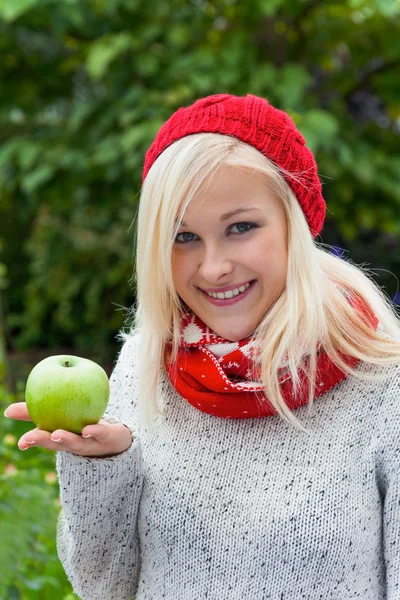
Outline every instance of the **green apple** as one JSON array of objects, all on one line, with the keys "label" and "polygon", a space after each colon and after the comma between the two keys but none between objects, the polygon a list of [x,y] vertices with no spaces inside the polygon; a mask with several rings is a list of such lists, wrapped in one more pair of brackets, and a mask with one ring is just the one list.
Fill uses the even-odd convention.
[{"label": "green apple", "polygon": [[67,355],[59,355],[46,358],[37,364],[30,373],[26,383],[25,398],[29,414],[36,427],[50,432],[61,429],[80,434],[86,425],[97,423],[103,415],[107,407],[109,398],[109,382],[106,372],[96,363],[88,359]]}]

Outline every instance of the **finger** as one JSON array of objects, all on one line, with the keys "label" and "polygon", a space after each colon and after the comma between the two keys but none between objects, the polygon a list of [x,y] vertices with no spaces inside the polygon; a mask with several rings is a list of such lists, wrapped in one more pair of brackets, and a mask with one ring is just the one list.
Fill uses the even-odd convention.
[{"label": "finger", "polygon": [[59,451],[63,450],[78,453],[82,450],[84,441],[81,436],[73,433],[61,430],[57,430],[54,432],[50,432],[36,428],[24,434],[20,439],[17,446],[22,450],[38,446],[50,450]]},{"label": "finger", "polygon": [[131,435],[128,429],[122,424],[110,424],[106,422],[88,426],[84,428],[85,435],[89,434],[86,429],[93,432],[90,437],[86,439],[80,435],[64,430],[56,430],[51,433],[37,428],[28,432],[19,440],[18,445],[21,450],[25,450],[29,448],[38,446],[55,451],[64,451],[83,456],[110,456],[119,453],[128,448],[131,441]]},{"label": "finger", "polygon": [[12,404],[5,410],[4,415],[8,418],[19,420],[31,421],[29,414],[27,409],[26,402],[19,402]]},{"label": "finger", "polygon": [[64,430],[56,430],[51,435],[50,441],[51,445],[50,449],[54,449],[58,451],[67,451],[74,454],[85,456],[98,456],[105,453],[101,451],[102,442],[99,442],[93,435],[86,439],[80,435]]},{"label": "finger", "polygon": [[89,425],[84,427],[82,431],[82,437],[86,438],[91,437],[95,438],[98,442],[103,443],[108,442],[111,436],[115,435],[113,432],[113,426],[105,420],[101,419],[98,423]]},{"label": "finger", "polygon": [[41,446],[47,448],[51,443],[51,433],[36,428],[27,432],[20,438],[18,442],[18,446],[20,450],[25,450],[32,447],[37,446]]}]

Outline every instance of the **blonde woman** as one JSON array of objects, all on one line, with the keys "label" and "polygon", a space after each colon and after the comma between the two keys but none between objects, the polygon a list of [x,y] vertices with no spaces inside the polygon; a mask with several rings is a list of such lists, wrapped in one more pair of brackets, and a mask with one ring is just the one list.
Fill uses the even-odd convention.
[{"label": "blonde woman", "polygon": [[[400,325],[392,304],[360,269],[327,252],[315,241],[324,223],[325,207],[314,158],[289,116],[259,97],[222,94],[204,98],[176,112],[161,128],[146,156],[138,222],[137,267],[138,306],[130,331],[121,334],[124,343],[111,379],[111,403],[101,423],[85,427],[82,437],[65,431],[29,431],[18,442],[22,450],[34,444],[56,450],[62,507],[58,532],[58,552],[76,593],[83,600],[177,600],[337,599],[394,600],[400,599]],[[25,405],[15,405],[6,413],[13,418],[27,418]]]}]

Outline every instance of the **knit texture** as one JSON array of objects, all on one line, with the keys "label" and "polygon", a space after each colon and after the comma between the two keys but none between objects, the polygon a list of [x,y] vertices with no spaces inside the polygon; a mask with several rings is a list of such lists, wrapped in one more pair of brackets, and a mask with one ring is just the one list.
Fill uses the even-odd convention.
[{"label": "knit texture", "polygon": [[285,178],[295,194],[305,215],[311,232],[314,237],[321,231],[326,213],[326,206],[322,194],[322,189],[314,156],[307,146],[304,138],[287,113],[270,105],[266,99],[249,94],[244,97],[240,97],[227,94],[217,94],[197,100],[192,106],[180,108],[163,124],[146,154],[143,175],[143,182],[150,168],[161,153],[176,140],[195,133],[216,133],[233,136],[254,147],[277,165],[288,172]]},{"label": "knit texture", "polygon": [[400,367],[380,367],[389,377],[383,381],[362,382],[350,377],[319,398],[310,412],[307,406],[299,408],[295,413],[309,432],[300,432],[277,417],[262,419],[222,419],[198,411],[177,394],[164,372],[159,387],[159,399],[165,408],[165,416],[158,416],[152,433],[141,426],[137,413],[137,356],[141,346],[139,338],[130,338],[124,345],[111,380],[110,414],[132,427],[136,439],[129,450],[113,458],[90,459],[59,452],[57,458],[62,507],[58,535],[58,553],[76,592],[82,600],[244,600],[352,600],[398,600],[400,596]]}]

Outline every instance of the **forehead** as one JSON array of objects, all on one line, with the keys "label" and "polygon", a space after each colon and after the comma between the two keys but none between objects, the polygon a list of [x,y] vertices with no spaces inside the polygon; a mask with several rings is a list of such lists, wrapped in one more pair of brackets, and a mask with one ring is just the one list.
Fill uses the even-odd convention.
[{"label": "forehead", "polygon": [[267,176],[263,173],[242,168],[226,167],[221,167],[214,175],[205,179],[184,211],[183,216],[183,222],[194,219],[214,216],[223,221],[228,219],[235,214],[254,208],[267,210],[276,200],[276,196],[268,183]]}]

